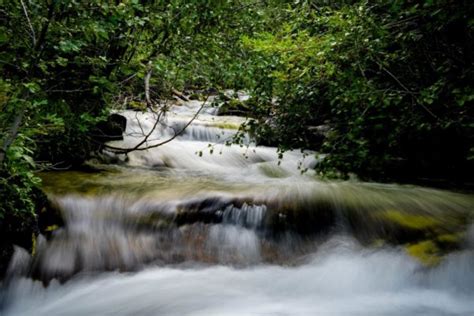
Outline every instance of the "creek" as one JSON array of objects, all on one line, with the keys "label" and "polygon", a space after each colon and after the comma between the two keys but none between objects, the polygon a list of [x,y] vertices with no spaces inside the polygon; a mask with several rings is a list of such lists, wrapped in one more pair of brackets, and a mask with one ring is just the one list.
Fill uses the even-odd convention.
[{"label": "creek", "polygon": [[[280,156],[275,148],[254,145],[250,136],[243,136],[240,144],[228,144],[245,118],[234,116],[218,116],[218,108],[205,105],[200,114],[176,139],[159,147],[131,152],[126,155],[107,153],[108,164],[95,164],[96,171],[43,172],[43,189],[64,220],[64,227],[51,227],[51,237],[38,237],[33,257],[18,247],[9,269],[10,279],[1,287],[0,311],[3,315],[350,315],[474,315],[474,228],[472,224],[474,200],[472,195],[407,185],[402,185],[323,180],[313,171],[321,156],[309,151],[289,151]],[[191,120],[202,105],[202,101],[189,101],[173,107],[143,145],[151,146],[171,137]],[[154,126],[155,114],[127,110],[119,113],[128,119],[124,140],[111,142],[114,147],[133,148]]]}]

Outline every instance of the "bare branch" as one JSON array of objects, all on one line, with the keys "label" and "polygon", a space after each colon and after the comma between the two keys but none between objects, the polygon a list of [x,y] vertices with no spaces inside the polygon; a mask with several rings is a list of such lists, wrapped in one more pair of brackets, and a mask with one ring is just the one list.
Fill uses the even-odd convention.
[{"label": "bare branch", "polygon": [[172,86],[171,90],[174,95],[180,99],[184,101],[190,101],[189,98],[179,91],[173,87]]},{"label": "bare branch", "polygon": [[140,147],[142,145],[146,142],[153,132],[158,124],[160,118],[163,111],[160,112],[158,117],[151,131],[146,135],[144,139],[135,146],[131,148],[123,148],[112,146],[105,144],[105,147],[115,153],[122,154],[126,154],[133,151],[142,151],[158,147],[170,142],[182,134],[189,125],[195,120],[202,110],[206,104],[208,100],[210,95],[207,95],[206,99],[198,110],[191,119],[180,131],[176,132],[173,136],[166,140],[156,144],[150,146]]},{"label": "bare branch", "polygon": [[3,141],[2,147],[0,149],[0,171],[3,167],[3,163],[5,159],[7,150],[8,150],[11,145],[16,138],[21,124],[22,122],[24,111],[22,108],[17,115],[15,117],[8,134]]},{"label": "bare branch", "polygon": [[436,115],[421,102],[418,99],[413,91],[412,91],[405,85],[392,73],[386,68],[384,67],[380,61],[376,62],[391,78],[395,80],[402,89],[412,96],[412,97],[422,108],[434,118],[439,121],[441,119]]},{"label": "bare branch", "polygon": [[152,104],[150,96],[150,84],[149,82],[151,78],[152,72],[151,62],[149,62],[147,66],[147,71],[146,75],[144,79],[145,89],[145,99],[148,107],[152,107],[153,104]]},{"label": "bare branch", "polygon": [[122,85],[128,81],[134,78],[138,73],[138,72],[135,73],[126,78],[120,82],[119,81],[119,85]]},{"label": "bare branch", "polygon": [[22,4],[23,11],[25,15],[27,21],[30,29],[31,31],[30,35],[31,35],[33,43],[33,47],[37,46],[36,45],[36,37],[34,29],[28,14],[27,9],[25,5],[23,0],[20,0],[21,6]]},{"label": "bare branch", "polygon": [[46,20],[42,27],[41,28],[40,33],[38,39],[36,43],[35,50],[38,51],[38,56],[41,56],[44,47],[44,43],[50,24],[54,18],[54,15],[55,1],[51,1],[48,7],[48,11]]},{"label": "bare branch", "polygon": [[137,121],[140,129],[142,133],[142,137],[143,135],[144,137],[145,133],[143,129],[139,119],[138,118],[138,112],[135,113],[135,118]]}]

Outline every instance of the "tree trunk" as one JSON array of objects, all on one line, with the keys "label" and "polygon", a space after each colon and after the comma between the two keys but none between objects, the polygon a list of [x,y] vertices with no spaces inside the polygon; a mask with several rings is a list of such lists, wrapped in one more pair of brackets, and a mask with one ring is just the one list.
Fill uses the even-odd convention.
[{"label": "tree trunk", "polygon": [[9,133],[8,133],[3,141],[3,144],[0,150],[0,170],[3,169],[3,163],[5,159],[6,153],[9,148],[17,136],[20,126],[22,122],[24,111],[24,109],[21,109],[19,113],[15,116],[14,120],[10,127]]}]

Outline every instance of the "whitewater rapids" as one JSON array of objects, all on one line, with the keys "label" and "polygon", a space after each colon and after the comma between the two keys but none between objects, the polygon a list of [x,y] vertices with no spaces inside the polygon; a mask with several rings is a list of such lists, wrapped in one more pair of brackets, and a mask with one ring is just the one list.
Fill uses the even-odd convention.
[{"label": "whitewater rapids", "polygon": [[348,238],[334,237],[317,253],[309,256],[306,263],[298,267],[287,267],[271,265],[261,265],[245,269],[239,269],[223,266],[202,266],[190,263],[182,266],[154,268],[131,274],[110,273],[99,275],[81,275],[64,285],[52,284],[46,289],[38,282],[24,279],[16,283],[10,290],[7,298],[12,304],[5,306],[4,315],[178,315],[226,316],[237,315],[444,315],[473,315],[474,276],[473,252],[452,255],[441,266],[428,271],[397,249],[388,249],[373,251],[362,248]]}]

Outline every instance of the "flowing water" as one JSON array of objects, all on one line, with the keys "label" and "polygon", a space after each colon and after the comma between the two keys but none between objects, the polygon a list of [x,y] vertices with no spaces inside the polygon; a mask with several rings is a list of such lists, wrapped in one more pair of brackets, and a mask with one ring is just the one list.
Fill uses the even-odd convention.
[{"label": "flowing water", "polygon": [[[386,185],[371,183],[322,181],[312,170],[320,158],[313,152],[291,151],[279,157],[275,148],[255,146],[247,135],[241,138],[241,145],[226,145],[244,118],[217,116],[217,108],[204,107],[201,114],[174,140],[162,146],[123,155],[108,153],[106,158],[114,164],[96,165],[101,171],[86,172],[70,171],[43,174],[44,189],[64,220],[64,227],[51,227],[51,236],[37,238],[34,257],[18,247],[10,265],[9,275],[1,290],[0,311],[2,315],[384,315],[474,315],[474,229],[472,225],[474,198],[470,195],[410,186]],[[191,101],[172,107],[162,124],[158,125],[143,146],[156,144],[173,136],[189,122],[202,105],[201,101]],[[125,138],[110,145],[126,148],[135,146],[154,127],[155,115],[124,110],[128,122]]]}]

